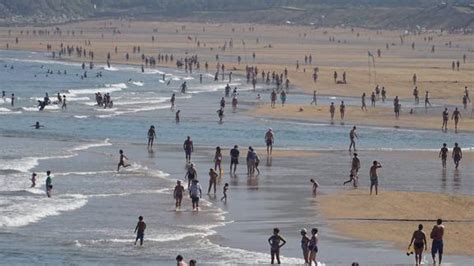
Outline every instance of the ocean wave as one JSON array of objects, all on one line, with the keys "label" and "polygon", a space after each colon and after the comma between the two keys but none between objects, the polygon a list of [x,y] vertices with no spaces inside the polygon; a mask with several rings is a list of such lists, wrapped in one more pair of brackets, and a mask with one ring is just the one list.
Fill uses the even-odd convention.
[{"label": "ocean wave", "polygon": [[94,94],[98,92],[103,93],[108,93],[120,91],[129,87],[124,83],[117,83],[115,84],[107,84],[103,87],[88,89],[69,89],[68,92],[69,94],[74,95],[90,94]]},{"label": "ocean wave", "polygon": [[79,119],[85,119],[89,117],[86,115],[75,115],[72,117]]},{"label": "ocean wave", "polygon": [[95,117],[102,118],[108,118],[121,115],[128,114],[136,113],[141,112],[152,111],[169,108],[169,105],[162,105],[160,106],[152,106],[142,107],[134,109],[128,109],[121,111],[116,111],[114,110],[112,114],[102,115],[98,115]]},{"label": "ocean wave", "polygon": [[132,84],[134,84],[136,86],[141,86],[139,87],[144,86],[144,82],[132,82]]},{"label": "ocean wave", "polygon": [[111,146],[112,145],[109,141],[109,139],[105,139],[104,141],[97,143],[89,143],[80,145],[70,150],[71,151],[82,151],[87,150],[91,148],[107,146]]},{"label": "ocean wave", "polygon": [[87,198],[81,194],[61,195],[56,196],[53,194],[52,198],[47,198],[44,194],[41,198],[29,196],[10,196],[6,198],[0,198],[0,204],[2,207],[0,210],[0,227],[20,227],[37,222],[45,217],[56,216],[63,212],[70,211],[83,207],[87,202]]}]

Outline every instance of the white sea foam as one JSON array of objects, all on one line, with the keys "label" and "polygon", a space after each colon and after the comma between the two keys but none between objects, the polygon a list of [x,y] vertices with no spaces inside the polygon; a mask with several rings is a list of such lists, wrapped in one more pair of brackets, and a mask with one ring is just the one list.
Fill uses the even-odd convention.
[{"label": "white sea foam", "polygon": [[114,110],[111,114],[103,115],[98,115],[95,117],[102,118],[108,118],[121,115],[135,113],[141,112],[152,111],[169,108],[169,106],[167,105],[159,105],[155,106],[149,106],[141,107],[133,109],[128,109],[117,111]]},{"label": "white sea foam", "polygon": [[111,146],[112,145],[109,141],[109,139],[105,139],[104,141],[97,143],[89,143],[80,145],[72,149],[71,151],[82,151],[87,150],[91,148],[107,146]]},{"label": "white sea foam", "polygon": [[136,86],[141,86],[139,87],[144,86],[144,82],[140,82],[136,81],[138,82],[132,82],[132,84],[134,84]]},{"label": "white sea foam", "polygon": [[103,93],[109,93],[113,92],[120,91],[127,88],[127,85],[124,83],[118,83],[114,84],[106,84],[105,87],[100,88],[82,89],[71,89],[67,91],[72,95],[92,94],[94,94],[98,92]]},{"label": "white sea foam", "polygon": [[89,117],[86,115],[74,115],[75,118],[80,119],[85,119]]},{"label": "white sea foam", "polygon": [[53,195],[50,199],[44,196],[39,197],[27,196],[16,196],[0,197],[0,204],[2,207],[0,210],[0,227],[20,227],[37,222],[43,218],[50,216],[54,216],[58,215],[62,212],[74,210],[83,207],[87,202],[87,198],[84,196],[79,194],[73,195],[61,195],[57,196]]}]

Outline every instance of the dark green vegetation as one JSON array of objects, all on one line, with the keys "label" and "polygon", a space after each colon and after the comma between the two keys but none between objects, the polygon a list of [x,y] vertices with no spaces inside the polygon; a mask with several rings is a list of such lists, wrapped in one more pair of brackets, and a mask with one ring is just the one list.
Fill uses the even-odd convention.
[{"label": "dark green vegetation", "polygon": [[96,19],[105,18],[116,18],[120,17],[155,20],[174,20],[228,22],[246,22],[282,24],[286,23],[305,24],[312,24],[318,26],[334,26],[341,25],[374,28],[399,28],[406,29],[418,27],[454,29],[465,28],[474,28],[474,0],[321,0],[0,0],[0,23],[7,24],[45,24],[92,18]]}]

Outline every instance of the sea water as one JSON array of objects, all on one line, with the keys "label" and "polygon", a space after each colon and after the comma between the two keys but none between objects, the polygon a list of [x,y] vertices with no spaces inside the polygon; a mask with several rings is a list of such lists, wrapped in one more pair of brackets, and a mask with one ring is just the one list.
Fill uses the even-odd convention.
[{"label": "sea water", "polygon": [[[252,108],[259,104],[268,102],[271,86],[258,85],[255,92],[244,78],[235,76],[229,86],[238,88],[239,108],[233,114],[228,97],[224,123],[219,124],[216,112],[227,81],[214,82],[211,76],[203,74],[203,84],[199,83],[199,72],[192,74],[173,69],[146,69],[144,74],[138,67],[121,65],[110,68],[100,65],[88,71],[88,78],[80,79],[84,72],[79,63],[50,60],[45,54],[16,51],[0,51],[0,81],[8,96],[0,101],[0,207],[0,255],[3,262],[10,264],[66,263],[91,264],[98,263],[105,264],[130,263],[172,265],[174,256],[182,253],[187,259],[195,258],[203,264],[247,264],[268,263],[266,239],[274,226],[282,227],[289,234],[284,261],[288,263],[301,263],[297,232],[299,227],[315,225],[330,230],[313,208],[317,203],[310,197],[296,198],[306,192],[308,175],[326,176],[318,181],[331,190],[335,190],[334,175],[346,176],[348,134],[352,125],[313,123],[305,121],[272,119],[252,116]],[[277,158],[266,166],[258,180],[246,180],[243,175],[233,180],[226,176],[220,183],[231,182],[233,198],[226,206],[213,197],[204,197],[202,212],[191,212],[188,202],[181,212],[175,212],[172,191],[176,179],[182,179],[185,172],[182,144],[187,135],[192,137],[197,152],[193,161],[197,162],[203,188],[207,187],[206,169],[212,166],[212,150],[216,145],[227,149],[239,144],[243,154],[247,146],[263,147],[264,133],[270,127],[276,132],[275,146],[279,149],[298,149],[318,151],[326,155],[319,158],[297,158],[284,162]],[[443,133],[439,131],[359,126],[359,146],[364,152],[362,158],[369,161],[381,151],[436,151],[441,143],[458,143],[466,149],[474,148],[474,141],[470,133]],[[443,174],[434,169],[418,175],[417,181],[396,175],[396,169],[411,161],[388,155],[380,160],[394,160],[387,167],[386,185],[394,189],[410,190],[416,184],[419,190],[462,193],[473,193],[472,168],[453,176],[451,172]],[[329,250],[337,249],[352,255],[341,258],[334,252],[323,252],[320,259],[331,265],[357,260],[368,263],[399,262],[398,251],[383,243],[368,244],[332,234],[325,239]],[[145,248],[138,248],[133,245],[133,231],[138,215],[143,215],[148,225]],[[68,97],[67,111],[62,111],[59,105],[51,105],[39,112],[36,104],[47,93],[53,102],[57,92]],[[153,154],[146,151],[147,130],[151,124],[156,126],[158,147]],[[95,92],[110,93],[115,105],[108,110],[95,105]],[[118,149],[124,149],[133,166],[117,174],[116,170]],[[53,198],[44,197],[45,170],[53,171]],[[288,103],[304,103],[311,101],[312,96],[296,91],[288,94]],[[181,110],[181,123],[176,125],[169,101],[171,93],[176,93],[176,109]],[[341,99],[330,95],[321,96],[320,105]],[[32,172],[38,172],[37,186],[31,189],[29,178]],[[186,80],[189,92],[181,95],[178,88]],[[344,98],[346,104],[358,105],[360,99]],[[15,92],[15,106],[11,107],[9,96]],[[38,130],[31,126],[37,121],[44,126]],[[469,258],[452,257],[454,261],[464,262]],[[384,254],[376,257],[366,256],[374,252]],[[433,183],[428,179],[433,176],[441,176]],[[261,93],[262,100],[256,100],[256,93]],[[102,72],[102,78],[96,78],[96,72]],[[49,68],[54,74],[45,74]]]}]

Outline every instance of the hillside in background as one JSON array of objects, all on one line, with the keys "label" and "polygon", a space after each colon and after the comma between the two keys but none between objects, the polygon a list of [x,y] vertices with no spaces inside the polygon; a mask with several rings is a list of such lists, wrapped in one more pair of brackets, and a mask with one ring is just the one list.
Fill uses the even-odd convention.
[{"label": "hillside in background", "polygon": [[155,20],[177,20],[215,22],[244,22],[282,24],[287,23],[302,24],[320,26],[337,26],[341,25],[374,28],[395,28],[408,29],[418,27],[433,29],[474,29],[474,0],[448,0],[444,1],[436,0],[0,0],[0,24],[7,25],[17,24],[22,25],[28,24],[42,25],[89,19],[114,18],[125,18]]}]

